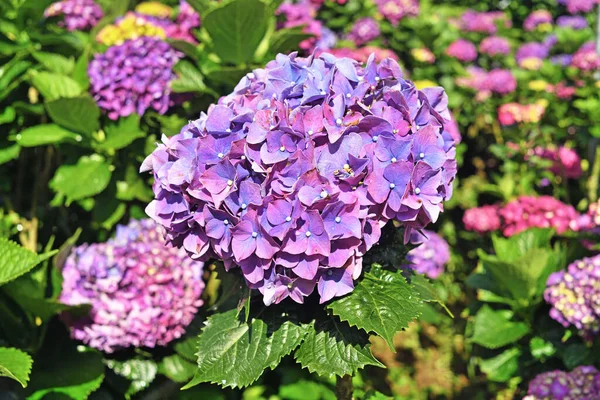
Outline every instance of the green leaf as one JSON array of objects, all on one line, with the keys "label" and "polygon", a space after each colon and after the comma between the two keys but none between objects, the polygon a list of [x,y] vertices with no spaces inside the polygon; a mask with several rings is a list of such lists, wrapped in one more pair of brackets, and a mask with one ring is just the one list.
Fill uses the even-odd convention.
[{"label": "green leaf", "polygon": [[254,55],[268,28],[265,3],[258,0],[232,0],[207,13],[202,19],[202,24],[211,38],[214,52],[225,62],[236,64],[246,63],[252,60]]},{"label": "green leaf", "polygon": [[495,349],[506,345],[515,342],[531,331],[527,324],[520,322],[512,322],[501,312],[497,312],[487,305],[484,305],[475,316],[474,331],[471,341],[487,348]]},{"label": "green leaf", "polygon": [[215,314],[207,319],[206,324],[199,337],[198,346],[198,369],[194,378],[185,388],[189,388],[201,382],[217,383],[223,387],[246,387],[258,379],[266,368],[274,369],[285,355],[290,354],[300,343],[307,333],[307,327],[291,320],[287,317],[276,317],[269,313],[263,315],[263,319],[254,318],[248,323],[242,322],[237,316],[237,310],[234,309],[226,312]]},{"label": "green leaf", "polygon": [[439,296],[432,282],[423,275],[419,274],[415,274],[410,279],[410,283],[418,292],[421,300],[428,303],[433,302],[439,304],[446,312],[451,318],[455,318],[453,314],[448,308]]},{"label": "green leaf", "polygon": [[323,384],[318,382],[306,380],[299,380],[292,383],[281,385],[279,389],[279,397],[286,400],[335,400],[336,398],[335,393],[330,388]]},{"label": "green leaf", "polygon": [[82,90],[86,90],[89,88],[90,84],[88,73],[87,71],[89,62],[89,49],[86,49],[77,60],[72,74],[72,78],[81,86]]},{"label": "green leaf", "polygon": [[139,115],[135,114],[131,114],[130,116],[120,118],[115,122],[111,122],[107,125],[104,128],[106,136],[105,140],[96,144],[96,148],[103,150],[117,150],[126,147],[138,138],[145,137],[146,133],[139,127],[140,119]]},{"label": "green leaf", "polygon": [[409,323],[417,318],[421,313],[423,303],[419,296],[419,292],[409,284],[399,271],[392,272],[385,270],[378,266],[374,266],[369,272],[365,273],[363,279],[349,295],[335,300],[326,306],[343,321],[347,321],[351,326],[355,326],[368,332],[373,332],[385,339],[390,347],[394,352],[393,337],[397,332],[408,327]]},{"label": "green leaf", "polygon": [[7,106],[9,107],[5,107],[1,112],[0,110],[0,125],[9,123],[14,121],[16,116],[16,112],[14,108],[15,107]]},{"label": "green leaf", "polygon": [[79,96],[83,90],[77,82],[67,76],[59,74],[47,72],[32,72],[31,80],[33,85],[44,97],[47,102],[61,98],[70,98]]},{"label": "green leaf", "polygon": [[16,142],[22,147],[31,147],[64,143],[76,143],[82,139],[81,136],[62,127],[54,124],[46,124],[42,125],[37,125],[26,129],[22,131],[15,136]]},{"label": "green leaf", "polygon": [[14,348],[4,348],[0,347],[0,377],[7,377],[17,381],[25,388],[27,385],[33,362],[32,358],[26,353]]},{"label": "green leaf", "polygon": [[135,394],[147,388],[154,380],[158,371],[158,366],[153,360],[134,359],[130,359],[125,361],[109,360],[105,361],[106,365],[117,375],[122,377],[130,381],[130,385],[125,394],[126,398],[129,398]]},{"label": "green leaf", "polygon": [[171,82],[172,91],[176,93],[189,92],[206,92],[207,88],[205,84],[201,73],[191,62],[184,60],[177,62],[174,68],[174,71],[177,75],[179,77]]},{"label": "green leaf", "polygon": [[593,355],[591,348],[582,343],[571,343],[563,350],[562,359],[567,369],[567,370],[571,370],[580,365],[588,364],[592,364],[594,362]]},{"label": "green leaf", "polygon": [[299,43],[308,38],[312,37],[313,35],[305,33],[304,34],[302,26],[297,28],[282,29],[275,31],[271,37],[269,51],[273,54],[283,53],[287,54],[291,51],[298,49]]},{"label": "green leaf", "polygon": [[102,157],[96,154],[91,156],[82,156],[75,165],[63,165],[59,167],[54,176],[50,182],[50,186],[54,191],[67,197],[68,201],[75,201],[87,198],[95,195],[103,191],[107,186],[110,181],[111,175],[111,168],[109,163]]},{"label": "green leaf", "polygon": [[188,361],[179,355],[177,354],[173,354],[162,359],[158,367],[158,372],[172,380],[179,383],[184,383],[189,381],[194,375],[197,369],[196,364]]},{"label": "green leaf", "polygon": [[517,372],[519,365],[519,359],[521,352],[518,348],[513,347],[492,358],[480,361],[480,369],[486,374],[488,379],[495,382],[506,382]]},{"label": "green leaf", "polygon": [[535,358],[539,360],[543,360],[550,357],[556,353],[556,349],[552,343],[552,342],[544,340],[544,339],[538,336],[531,339],[530,343],[530,347],[531,355]]},{"label": "green leaf", "polygon": [[93,99],[88,95],[69,98],[63,98],[52,101],[46,103],[46,108],[50,117],[56,123],[68,129],[84,135],[89,136],[100,128],[99,117],[100,119],[100,110]]},{"label": "green leaf", "polygon": [[546,248],[550,248],[550,241],[553,235],[553,231],[550,229],[543,229],[536,228],[527,230],[509,238],[504,238],[496,235],[492,237],[494,249],[498,259],[508,262],[515,261],[522,256],[533,249]]},{"label": "green leaf", "polygon": [[19,157],[21,147],[17,144],[3,148],[0,148],[0,165],[1,165],[15,159]]},{"label": "green leaf", "polygon": [[5,238],[0,238],[0,285],[5,284],[28,272],[37,265],[47,259],[53,256],[58,251],[55,251],[39,255],[26,249],[11,241]]},{"label": "green leaf", "polygon": [[73,71],[75,64],[73,58],[67,58],[59,54],[54,53],[44,52],[39,51],[32,54],[35,59],[42,64],[45,68],[51,72],[68,75]]},{"label": "green leaf", "polygon": [[352,374],[368,365],[384,367],[371,353],[368,336],[365,332],[350,326],[345,322],[337,320],[333,317],[315,322],[314,327],[310,329],[304,340],[295,353],[295,359],[312,373],[327,377],[338,376],[343,376],[347,374]]}]

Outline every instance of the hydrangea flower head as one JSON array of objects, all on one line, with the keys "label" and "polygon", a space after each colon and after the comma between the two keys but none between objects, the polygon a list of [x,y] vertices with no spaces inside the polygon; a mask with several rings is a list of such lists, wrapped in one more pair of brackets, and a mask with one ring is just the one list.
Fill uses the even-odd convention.
[{"label": "hydrangea flower head", "polygon": [[366,43],[377,38],[380,34],[380,30],[378,22],[372,18],[368,17],[364,17],[356,21],[349,34],[348,39],[354,42],[357,46],[361,46]]},{"label": "hydrangea flower head", "polygon": [[550,196],[521,196],[500,209],[499,213],[503,221],[503,234],[506,236],[511,236],[533,227],[542,228],[553,228],[560,234],[568,230],[578,230],[577,222],[580,216],[573,207],[562,202]]},{"label": "hydrangea flower head", "polygon": [[213,257],[223,260],[227,268],[240,268],[249,286],[261,291],[265,304],[277,303],[288,297],[300,303],[316,289],[322,302],[350,292],[361,273],[363,255],[379,240],[382,227],[392,218],[404,227],[407,241],[412,232],[437,219],[452,191],[452,182],[456,173],[455,142],[443,126],[450,119],[445,92],[439,87],[418,91],[412,82],[404,79],[399,64],[390,58],[377,63],[373,54],[364,67],[353,60],[326,54],[301,59],[294,54],[280,55],[265,67],[247,74],[230,95],[223,97],[177,135],[166,139],[144,162],[141,170],[151,170],[155,178],[154,190],[156,198],[147,208],[147,213],[167,229],[167,239],[172,243],[184,247],[193,258],[204,260]]},{"label": "hydrangea flower head", "polygon": [[426,48],[414,48],[412,49],[411,50],[411,54],[417,61],[429,64],[432,64],[436,60],[435,56],[431,51],[430,49]]},{"label": "hydrangea flower head", "polygon": [[330,39],[322,42],[321,40],[323,35],[330,35],[331,31],[327,29],[323,26],[322,22],[316,19],[318,5],[313,4],[310,0],[302,0],[296,3],[286,2],[278,7],[276,14],[283,17],[283,22],[279,24],[279,28],[288,28],[303,27],[303,32],[312,35],[312,37],[304,40],[299,44],[299,48],[307,52],[311,52],[317,48],[323,50],[327,50],[326,46],[319,46],[318,44],[330,43]]},{"label": "hydrangea flower head", "polygon": [[128,346],[141,347],[164,346],[173,340],[181,337],[203,302],[200,298],[204,285],[202,278],[203,263],[190,259],[183,250],[165,246],[160,227],[150,219],[130,222],[128,226],[118,226],[116,236],[105,243],[84,245],[75,248],[67,259],[62,272],[64,279],[60,301],[69,305],[92,304],[90,315],[82,318],[63,313],[63,319],[70,328],[72,337],[90,346],[109,353]]},{"label": "hydrangea flower head", "polygon": [[459,60],[463,62],[469,62],[474,61],[477,57],[477,50],[474,44],[468,40],[462,39],[457,39],[456,41],[452,42],[446,50],[446,54]]},{"label": "hydrangea flower head", "polygon": [[413,249],[407,254],[406,258],[409,263],[406,267],[413,269],[420,274],[424,274],[430,278],[435,279],[444,272],[446,264],[450,261],[450,248],[447,242],[440,236],[436,233],[425,229],[422,233],[413,232],[410,242],[421,243],[419,246]]},{"label": "hydrangea flower head", "polygon": [[600,398],[600,374],[596,368],[592,366],[579,366],[569,373],[565,371],[555,370],[542,373],[535,377],[529,384],[527,395],[523,400],[590,400]]},{"label": "hydrangea flower head", "polygon": [[536,123],[540,121],[545,112],[546,106],[544,102],[540,101],[538,102],[524,105],[517,103],[508,103],[501,105],[498,109],[498,119],[501,125],[508,126],[520,123]]},{"label": "hydrangea flower head", "polygon": [[497,23],[503,20],[506,27],[510,27],[510,21],[504,13],[500,11],[496,12],[479,12],[472,10],[468,10],[460,17],[459,27],[466,32],[475,32],[491,34],[495,34],[497,31]]},{"label": "hydrangea flower head", "polygon": [[457,85],[464,87],[468,87],[478,91],[476,98],[478,101],[482,101],[490,97],[491,93],[495,93],[505,95],[515,91],[517,86],[517,82],[511,71],[506,69],[495,69],[489,72],[479,67],[471,66],[467,68],[468,76],[457,78],[456,81]]},{"label": "hydrangea flower head", "polygon": [[548,57],[549,51],[548,46],[542,43],[532,42],[523,44],[517,51],[515,58],[516,57],[517,64],[521,67],[526,69],[533,70],[538,69],[542,64],[544,60]]},{"label": "hydrangea flower head", "polygon": [[577,153],[572,149],[562,146],[558,147],[554,146],[550,146],[545,148],[539,147],[533,149],[532,154],[541,158],[552,161],[553,165],[550,167],[550,171],[559,176],[563,176],[567,178],[578,179],[582,174],[581,159]]},{"label": "hydrangea flower head", "polygon": [[480,44],[480,49],[481,53],[486,54],[490,56],[502,55],[506,55],[510,53],[510,45],[507,39],[497,36],[490,36],[485,38],[484,38]]},{"label": "hydrangea flower head", "polygon": [[573,14],[580,13],[586,13],[591,12],[595,5],[600,4],[600,0],[557,0],[559,4],[564,5],[569,13]]},{"label": "hydrangea flower head", "polygon": [[[327,50],[326,52],[340,58],[350,58],[363,63],[367,62],[370,56],[374,54],[375,61],[379,62],[388,58],[398,61],[398,56],[391,50],[374,46],[365,46],[356,49],[346,48],[348,47],[331,49]],[[317,51],[318,55],[324,53]]]},{"label": "hydrangea flower head", "polygon": [[500,207],[496,205],[484,205],[484,206],[473,208],[466,210],[463,216],[463,221],[466,230],[473,231],[480,233],[488,233],[500,229],[501,223],[499,212]]},{"label": "hydrangea flower head", "polygon": [[90,89],[91,93],[99,107],[105,111],[110,119],[116,120],[120,116],[127,116],[133,113],[143,114],[149,107],[161,114],[165,113],[172,101],[171,96],[170,81],[176,77],[172,69],[182,55],[170,47],[168,43],[156,38],[142,37],[135,40],[129,40],[120,45],[109,47],[105,53],[97,54],[90,63],[88,69],[91,84]]},{"label": "hydrangea flower head", "polygon": [[550,316],[567,328],[571,325],[576,327],[584,338],[591,341],[600,331],[600,294],[598,290],[600,283],[600,256],[578,260],[569,265],[566,271],[561,271],[554,273],[548,278],[547,287],[544,293],[545,300],[551,305]]},{"label": "hydrangea flower head", "polygon": [[592,71],[600,69],[600,57],[595,49],[595,44],[592,42],[588,42],[583,45],[577,51],[573,56],[570,65],[582,71]]},{"label": "hydrangea flower head", "polygon": [[106,26],[99,31],[96,37],[98,42],[108,46],[123,44],[126,40],[135,39],[142,37],[151,37],[155,38],[166,39],[167,35],[164,27],[156,23],[157,18],[152,19],[148,16],[131,12],[129,12],[113,24]]},{"label": "hydrangea flower head", "polygon": [[135,12],[142,14],[162,18],[169,18],[173,12],[173,9],[167,5],[163,4],[158,1],[146,1],[138,4],[135,8]]},{"label": "hydrangea flower head", "polygon": [[525,19],[524,23],[524,27],[526,31],[540,30],[545,31],[552,27],[553,18],[551,13],[547,10],[535,10]]},{"label": "hydrangea flower head", "polygon": [[101,7],[93,0],[63,0],[51,4],[44,12],[45,18],[63,16],[62,20],[58,22],[58,25],[65,28],[69,31],[86,30],[93,28],[103,17],[103,12]]},{"label": "hydrangea flower head", "polygon": [[584,29],[588,27],[588,23],[585,17],[581,16],[568,16],[564,15],[566,16],[561,16],[557,18],[557,26],[562,27],[570,28],[576,30],[580,30]]},{"label": "hydrangea flower head", "polygon": [[397,25],[404,17],[411,17],[419,15],[420,9],[419,4],[419,0],[374,0],[378,10],[384,18],[394,25]]}]

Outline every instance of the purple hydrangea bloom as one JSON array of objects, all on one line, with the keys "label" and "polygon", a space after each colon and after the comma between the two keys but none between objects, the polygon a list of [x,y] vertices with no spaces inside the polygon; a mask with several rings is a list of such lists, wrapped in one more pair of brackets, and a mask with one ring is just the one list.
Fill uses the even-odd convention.
[{"label": "purple hydrangea bloom", "polygon": [[183,247],[196,259],[220,258],[228,268],[240,267],[250,288],[257,288],[263,295],[265,304],[277,303],[288,297],[300,303],[317,288],[322,302],[349,292],[361,273],[363,256],[379,239],[382,227],[391,219],[399,220],[406,229],[406,237],[437,219],[451,193],[456,170],[455,145],[452,135],[445,127],[450,120],[445,92],[439,87],[418,91],[412,82],[405,80],[397,61],[385,59],[378,64],[373,54],[364,67],[349,58],[337,58],[329,54],[301,58],[294,54],[281,55],[265,67],[247,74],[230,95],[223,97],[177,135],[166,139],[144,162],[141,170],[154,172],[156,199],[147,207],[147,213],[166,228],[169,242]]},{"label": "purple hydrangea bloom", "polygon": [[600,285],[600,255],[589,258],[584,258],[569,265],[567,270],[554,273],[548,278],[547,287],[544,293],[544,298],[552,307],[550,313],[551,317],[566,327],[573,325],[578,329],[584,338],[591,340],[600,332],[600,294],[597,289]]},{"label": "purple hydrangea bloom", "polygon": [[547,58],[549,54],[549,47],[542,43],[533,42],[529,42],[524,44],[518,49],[515,57],[518,65],[525,68],[530,69],[534,69],[538,68],[542,64],[543,60]]},{"label": "purple hydrangea bloom", "polygon": [[525,19],[524,24],[524,29],[527,31],[531,31],[535,30],[539,26],[545,24],[552,24],[553,20],[552,14],[547,10],[535,10]]},{"label": "purple hydrangea bloom", "polygon": [[375,19],[369,17],[365,17],[360,19],[356,21],[351,31],[348,36],[348,39],[353,41],[357,46],[361,46],[366,43],[377,38],[380,33],[379,25]]},{"label": "purple hydrangea bloom", "polygon": [[182,55],[170,47],[169,44],[157,38],[142,37],[134,40],[128,40],[123,44],[109,47],[105,53],[95,55],[88,68],[88,74],[90,78],[90,91],[99,107],[107,113],[108,117],[115,120],[122,116],[127,116],[133,113],[141,115],[149,108],[156,110],[159,114],[164,114],[172,101],[171,96],[170,83],[176,76],[172,69]]},{"label": "purple hydrangea bloom", "polygon": [[553,56],[549,59],[552,64],[559,65],[565,67],[571,64],[573,58],[573,54],[561,54]]},{"label": "purple hydrangea bloom", "polygon": [[565,6],[570,14],[574,14],[582,12],[585,13],[592,11],[595,5],[599,3],[599,0],[558,0],[558,3]]},{"label": "purple hydrangea bloom", "polygon": [[484,54],[491,56],[502,55],[506,55],[510,53],[510,45],[507,39],[502,37],[496,36],[490,36],[485,38],[484,38],[480,44],[480,51]]},{"label": "purple hydrangea bloom", "polygon": [[419,4],[419,0],[375,0],[378,11],[382,14],[384,18],[391,22],[393,25],[397,25],[403,18],[419,15],[420,9]]},{"label": "purple hydrangea bloom", "polygon": [[63,0],[51,4],[44,12],[45,18],[52,17],[63,16],[62,20],[58,22],[58,25],[65,28],[69,31],[86,30],[93,28],[103,17],[103,12],[101,7],[92,0]]},{"label": "purple hydrangea bloom", "polygon": [[522,400],[591,400],[600,398],[600,374],[596,368],[592,366],[579,366],[569,373],[564,371],[556,370],[545,372],[540,374],[530,381],[527,394],[529,394]]},{"label": "purple hydrangea bloom", "polygon": [[435,279],[444,272],[446,264],[450,261],[450,248],[447,242],[441,236],[431,231],[425,230],[421,233],[415,231],[411,236],[411,242],[416,243],[421,243],[419,246],[413,249],[408,253],[406,258],[409,263],[406,267],[414,269],[418,274],[424,274],[430,278]]},{"label": "purple hydrangea bloom", "polygon": [[477,57],[477,50],[474,44],[468,40],[462,39],[457,39],[456,41],[452,42],[446,50],[446,54],[459,60],[465,62],[469,62],[474,61]]},{"label": "purple hydrangea bloom", "polygon": [[560,27],[567,27],[576,30],[580,30],[584,29],[588,27],[588,23],[585,17],[581,16],[560,16],[557,20],[557,25]]},{"label": "purple hydrangea bloom", "polygon": [[200,298],[204,285],[202,278],[203,263],[190,259],[184,250],[165,246],[161,228],[153,221],[148,220],[132,221],[126,226],[118,226],[116,236],[105,243],[81,245],[73,250],[66,262],[62,272],[64,280],[60,301],[69,305],[92,304],[90,315],[82,318],[65,313],[62,317],[70,328],[72,337],[90,346],[109,353],[125,347],[148,347],[163,346],[182,335],[203,302]]},{"label": "purple hydrangea bloom", "polygon": [[462,15],[458,24],[461,29],[468,32],[477,32],[491,34],[495,34],[497,31],[497,24],[499,21],[503,21],[506,27],[510,27],[510,21],[502,11],[486,12],[479,12],[469,9]]}]

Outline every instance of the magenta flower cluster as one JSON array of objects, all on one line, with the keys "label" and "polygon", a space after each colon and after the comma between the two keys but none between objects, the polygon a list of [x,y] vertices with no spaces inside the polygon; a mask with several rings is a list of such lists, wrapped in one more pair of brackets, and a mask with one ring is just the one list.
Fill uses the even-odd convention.
[{"label": "magenta flower cluster", "polygon": [[147,208],[147,214],[167,228],[169,242],[185,248],[195,259],[217,258],[223,260],[227,268],[240,267],[249,287],[259,289],[267,306],[289,297],[300,303],[317,287],[321,303],[352,291],[361,271],[363,255],[379,240],[382,228],[391,218],[401,222],[408,240],[413,230],[422,228],[438,218],[445,200],[450,198],[456,170],[455,143],[443,125],[450,119],[445,91],[439,87],[418,91],[412,82],[403,79],[399,64],[390,58],[377,63],[372,55],[364,68],[349,58],[339,59],[329,54],[300,58],[294,53],[288,56],[281,54],[266,66],[246,75],[231,94],[222,98],[177,135],[166,139],[144,162],[141,170],[154,172],[156,198]]},{"label": "magenta flower cluster", "polygon": [[541,147],[538,146],[531,151],[527,158],[533,155],[552,162],[549,170],[556,175],[561,176],[566,178],[577,179],[582,175],[581,159],[575,150],[564,146],[556,147],[557,146]]},{"label": "magenta flower cluster", "polygon": [[600,3],[600,0],[557,0],[559,4],[564,5],[569,13],[574,14],[581,12],[583,13],[587,13],[593,10],[594,6]]},{"label": "magenta flower cluster", "polygon": [[378,22],[374,19],[369,17],[365,17],[357,20],[348,35],[348,39],[354,42],[357,46],[361,46],[368,42],[373,40],[380,36],[380,30]]},{"label": "magenta flower cluster", "polygon": [[600,57],[596,51],[594,42],[590,41],[581,46],[573,55],[570,65],[582,71],[592,71],[600,69]]},{"label": "magenta flower cluster", "polygon": [[479,100],[483,100],[487,98],[493,93],[504,95],[514,92],[517,86],[517,80],[509,69],[494,69],[489,72],[479,67],[471,66],[467,68],[468,77],[456,78],[457,85],[474,89],[474,90],[478,91],[477,98]]},{"label": "magenta flower cluster", "polygon": [[501,229],[501,222],[499,214],[500,205],[485,205],[484,206],[472,208],[465,211],[463,218],[463,222],[466,230],[480,233],[486,233],[495,231]]},{"label": "magenta flower cluster", "polygon": [[171,102],[171,96],[170,83],[176,76],[172,69],[182,55],[170,47],[169,44],[157,38],[143,37],[133,40],[128,40],[122,44],[110,47],[103,53],[95,55],[88,68],[88,73],[90,80],[90,91],[99,107],[107,113],[108,117],[114,120],[135,113],[142,115],[149,107],[162,115],[166,112]]},{"label": "magenta flower cluster", "polygon": [[539,26],[545,24],[553,24],[553,19],[552,14],[547,10],[534,10],[525,20],[523,26],[526,31],[531,31],[535,30]]},{"label": "magenta flower cluster", "polygon": [[558,370],[549,371],[536,376],[529,384],[527,395],[523,400],[592,400],[600,398],[600,373],[595,367],[591,366],[580,366],[569,372]]},{"label": "magenta flower cluster", "polygon": [[44,17],[62,17],[62,20],[58,22],[58,25],[65,28],[69,31],[86,30],[93,28],[103,17],[103,12],[101,7],[93,0],[63,0],[51,4],[44,12]]},{"label": "magenta flower cluster", "polygon": [[182,335],[203,302],[200,297],[204,287],[202,279],[203,263],[190,259],[183,250],[165,246],[161,230],[153,220],[131,221],[127,226],[118,226],[116,236],[105,243],[82,245],[74,249],[68,258],[62,272],[64,280],[60,302],[70,305],[91,304],[91,312],[85,318],[63,313],[62,318],[70,328],[72,337],[90,346],[109,353],[125,347],[148,347],[163,346]]},{"label": "magenta flower cluster", "polygon": [[600,332],[600,293],[598,289],[600,285],[600,255],[589,258],[584,258],[571,263],[566,270],[553,273],[548,279],[544,297],[547,303],[551,304],[550,316],[565,327],[575,326],[584,338],[591,340]]},{"label": "magenta flower cluster", "polygon": [[446,50],[446,54],[451,57],[455,58],[463,62],[469,62],[474,61],[477,57],[477,49],[473,43],[467,40],[463,39],[457,39],[449,45],[449,46]]},{"label": "magenta flower cluster", "polygon": [[510,27],[510,21],[502,11],[486,12],[479,12],[472,10],[468,10],[464,13],[463,13],[458,24],[463,31],[470,32],[475,32],[491,34],[495,34],[498,28],[496,24],[503,22],[506,27]]},{"label": "magenta flower cluster", "polygon": [[438,278],[444,272],[446,264],[450,261],[450,248],[447,242],[439,235],[433,231],[425,230],[421,233],[415,231],[411,236],[411,242],[416,243],[421,243],[419,246],[409,251],[406,257],[408,263],[405,267],[413,269],[420,274],[424,274],[432,279]]},{"label": "magenta flower cluster", "polygon": [[279,24],[279,28],[292,28],[303,27],[303,32],[312,36],[299,43],[299,48],[307,52],[311,52],[316,49],[323,50],[327,50],[335,45],[336,39],[335,34],[322,24],[320,20],[316,19],[317,12],[321,5],[320,3],[316,4],[308,0],[301,0],[296,3],[286,2],[280,5],[275,13],[283,17],[283,22]]},{"label": "magenta flower cluster", "polygon": [[538,68],[544,60],[549,56],[550,48],[547,44],[535,42],[529,42],[522,45],[517,51],[515,57],[517,64],[521,67],[529,68],[534,69]]},{"label": "magenta flower cluster", "polygon": [[419,16],[420,8],[419,0],[375,0],[375,3],[380,14],[392,24],[397,25],[400,21],[406,17],[410,17]]},{"label": "magenta flower cluster", "polygon": [[483,39],[480,44],[480,52],[489,56],[506,55],[510,53],[510,44],[507,39],[502,37],[496,36],[490,36]]}]

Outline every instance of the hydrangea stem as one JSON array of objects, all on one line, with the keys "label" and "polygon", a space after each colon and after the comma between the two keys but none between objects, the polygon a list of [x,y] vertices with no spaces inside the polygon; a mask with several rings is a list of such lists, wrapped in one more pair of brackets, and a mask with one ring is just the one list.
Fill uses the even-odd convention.
[{"label": "hydrangea stem", "polygon": [[344,375],[346,376],[336,378],[336,396],[338,400],[352,400],[353,388],[352,379],[352,375]]},{"label": "hydrangea stem", "polygon": [[595,149],[595,155],[592,167],[592,171],[588,183],[588,197],[591,202],[595,202],[598,198],[598,182],[600,179],[600,146],[597,145]]}]

